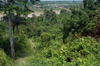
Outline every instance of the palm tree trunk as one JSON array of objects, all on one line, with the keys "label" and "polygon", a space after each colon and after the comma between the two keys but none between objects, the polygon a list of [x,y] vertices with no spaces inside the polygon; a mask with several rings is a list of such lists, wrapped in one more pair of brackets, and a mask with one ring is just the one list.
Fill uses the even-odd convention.
[{"label": "palm tree trunk", "polygon": [[8,11],[9,16],[8,17],[9,29],[9,36],[10,40],[11,52],[11,57],[15,59],[15,53],[14,46],[12,38],[11,29],[11,20],[10,15],[10,11]]},{"label": "palm tree trunk", "polygon": [[[15,53],[13,41],[11,31],[11,15],[10,17],[11,14],[9,10],[8,12],[8,18],[9,30],[9,36],[11,49],[11,57],[15,59]],[[8,7],[10,4],[10,0],[8,0]]]}]

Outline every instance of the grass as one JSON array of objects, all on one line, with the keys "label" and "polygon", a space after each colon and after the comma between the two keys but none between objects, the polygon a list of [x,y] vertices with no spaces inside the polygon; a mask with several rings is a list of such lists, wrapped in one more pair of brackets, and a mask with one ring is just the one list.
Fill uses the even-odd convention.
[{"label": "grass", "polygon": [[15,65],[16,66],[24,66],[22,62],[23,59],[22,58],[18,58],[18,60],[16,60]]}]

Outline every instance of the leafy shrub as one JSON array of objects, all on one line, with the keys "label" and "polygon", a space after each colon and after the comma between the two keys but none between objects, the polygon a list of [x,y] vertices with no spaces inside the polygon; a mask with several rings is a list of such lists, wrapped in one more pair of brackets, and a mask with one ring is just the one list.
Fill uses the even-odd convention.
[{"label": "leafy shrub", "polygon": [[4,51],[0,48],[0,66],[12,66],[12,63],[13,65],[14,60],[7,56]]},{"label": "leafy shrub", "polygon": [[50,43],[48,42],[50,41],[52,36],[48,33],[47,32],[44,32],[41,34],[41,38],[42,46],[46,47],[44,46],[49,46]]},{"label": "leafy shrub", "polygon": [[51,37],[52,36],[48,33],[45,32],[41,34],[41,40],[42,42],[49,41],[50,41]]},{"label": "leafy shrub", "polygon": [[7,62],[6,55],[2,49],[0,49],[0,66],[5,66],[6,62]]}]

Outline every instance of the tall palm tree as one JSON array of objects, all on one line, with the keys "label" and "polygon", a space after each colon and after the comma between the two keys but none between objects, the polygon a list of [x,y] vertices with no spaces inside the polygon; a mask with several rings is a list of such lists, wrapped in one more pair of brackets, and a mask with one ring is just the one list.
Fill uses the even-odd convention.
[{"label": "tall palm tree", "polygon": [[[15,43],[15,32],[14,31],[16,26],[17,33],[19,36],[19,25],[26,25],[26,22],[23,21],[26,20],[26,19],[17,15],[12,14],[10,14],[14,16],[11,17],[11,24],[13,28],[13,33],[14,41]],[[8,21],[8,20],[7,16],[4,16],[3,19]]]}]

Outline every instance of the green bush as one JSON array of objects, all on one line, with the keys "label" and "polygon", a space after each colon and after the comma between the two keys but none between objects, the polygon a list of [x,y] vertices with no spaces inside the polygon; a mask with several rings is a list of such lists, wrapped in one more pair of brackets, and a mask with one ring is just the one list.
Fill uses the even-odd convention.
[{"label": "green bush", "polygon": [[41,35],[41,40],[43,48],[44,47],[48,47],[50,43],[49,43],[52,37],[51,34],[47,33],[48,32],[43,32]]},{"label": "green bush", "polygon": [[14,62],[14,60],[7,56],[4,51],[0,48],[0,66],[12,66],[12,65]]},{"label": "green bush", "polygon": [[5,66],[7,61],[6,57],[7,57],[3,50],[1,48],[0,50],[0,66]]},{"label": "green bush", "polygon": [[41,34],[41,40],[42,42],[49,41],[50,41],[51,37],[52,36],[48,33],[44,32]]}]

